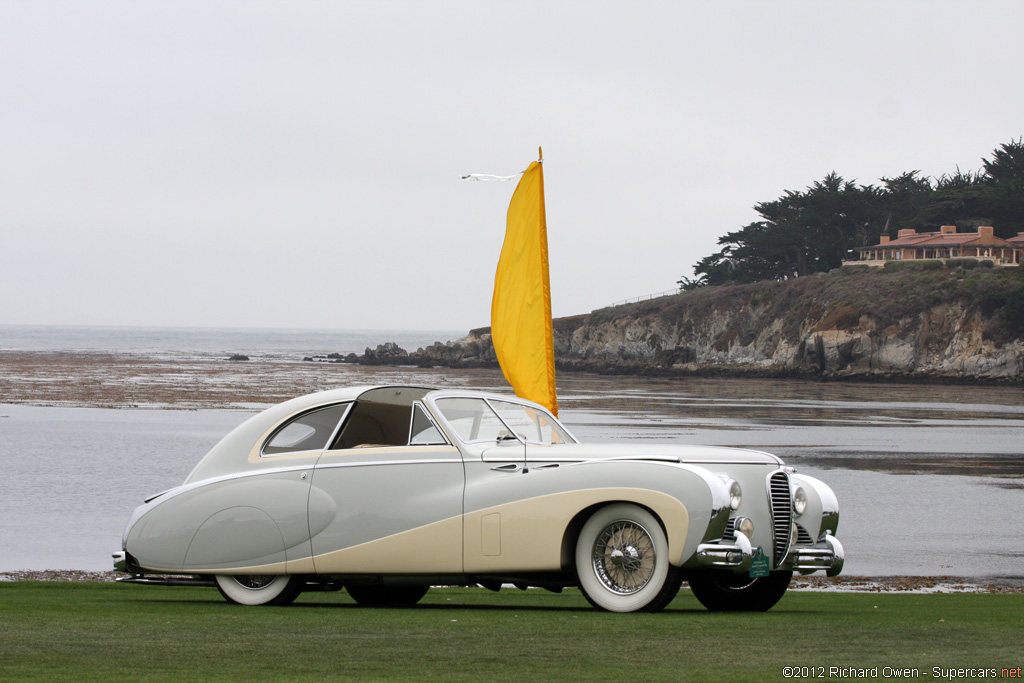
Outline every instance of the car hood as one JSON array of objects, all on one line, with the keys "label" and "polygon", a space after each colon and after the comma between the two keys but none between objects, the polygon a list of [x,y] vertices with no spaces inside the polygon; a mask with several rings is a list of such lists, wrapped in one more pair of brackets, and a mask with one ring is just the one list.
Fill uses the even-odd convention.
[{"label": "car hood", "polygon": [[609,443],[607,444],[564,444],[549,446],[529,446],[530,459],[573,460],[657,460],[705,465],[712,464],[755,464],[780,465],[784,462],[776,456],[762,451],[734,448],[705,446]]}]

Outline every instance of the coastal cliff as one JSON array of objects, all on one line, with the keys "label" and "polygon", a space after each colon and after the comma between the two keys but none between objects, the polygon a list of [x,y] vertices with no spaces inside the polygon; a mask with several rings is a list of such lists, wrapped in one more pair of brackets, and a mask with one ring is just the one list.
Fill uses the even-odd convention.
[{"label": "coastal cliff", "polygon": [[[791,280],[704,288],[647,301],[597,310],[593,313],[554,320],[556,361],[560,369],[619,374],[681,375],[708,374],[815,377],[828,379],[873,378],[1024,382],[1024,283],[1012,269],[956,268],[926,269],[916,267],[893,269],[844,268],[830,273]],[[479,328],[462,339],[407,353],[392,344],[344,360],[369,364],[416,364],[426,366],[472,367],[496,365],[488,328]]]}]

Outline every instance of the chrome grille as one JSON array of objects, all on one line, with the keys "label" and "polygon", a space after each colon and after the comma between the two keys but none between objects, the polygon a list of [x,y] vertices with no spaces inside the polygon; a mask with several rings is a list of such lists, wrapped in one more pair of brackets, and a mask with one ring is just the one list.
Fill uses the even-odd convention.
[{"label": "chrome grille", "polygon": [[769,488],[774,538],[774,566],[779,566],[784,560],[788,552],[790,542],[792,519],[792,507],[789,477],[784,471],[777,471],[769,477]]},{"label": "chrome grille", "polygon": [[730,542],[735,540],[735,530],[736,518],[730,518],[724,531],[722,539]]}]

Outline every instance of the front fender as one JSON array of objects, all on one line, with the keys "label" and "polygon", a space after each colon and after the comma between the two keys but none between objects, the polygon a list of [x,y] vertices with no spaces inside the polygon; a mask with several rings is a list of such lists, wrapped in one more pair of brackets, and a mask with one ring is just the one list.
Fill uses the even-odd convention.
[{"label": "front fender", "polygon": [[600,460],[580,462],[549,469],[534,468],[527,474],[503,474],[467,485],[464,524],[465,548],[465,571],[470,572],[507,571],[563,571],[563,541],[574,519],[587,509],[614,502],[631,502],[651,510],[661,521],[668,537],[670,562],[678,567],[694,554],[713,522],[724,528],[728,516],[719,513],[728,506],[728,495],[723,481],[703,468],[675,463]]},{"label": "front fender", "polygon": [[818,540],[826,531],[836,535],[839,518],[839,506],[837,497],[831,488],[823,482],[815,478],[801,474],[795,473],[790,477],[794,483],[802,486],[807,494],[808,505],[805,513],[793,519],[796,523],[805,529],[812,540]]}]

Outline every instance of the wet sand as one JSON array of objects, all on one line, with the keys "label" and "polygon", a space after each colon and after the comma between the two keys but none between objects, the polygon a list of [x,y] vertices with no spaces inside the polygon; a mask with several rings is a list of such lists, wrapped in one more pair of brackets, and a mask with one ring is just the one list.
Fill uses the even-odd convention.
[{"label": "wet sand", "polygon": [[[47,406],[101,407],[106,408],[235,409],[274,404],[302,394],[343,386],[390,383],[408,383],[444,386],[478,386],[472,379],[474,371],[459,371],[457,379],[448,371],[411,368],[367,367],[343,364],[269,360],[253,361],[231,361],[224,359],[167,360],[130,354],[0,351],[0,403]],[[503,385],[504,381],[497,371],[477,371],[484,387]]]}]

